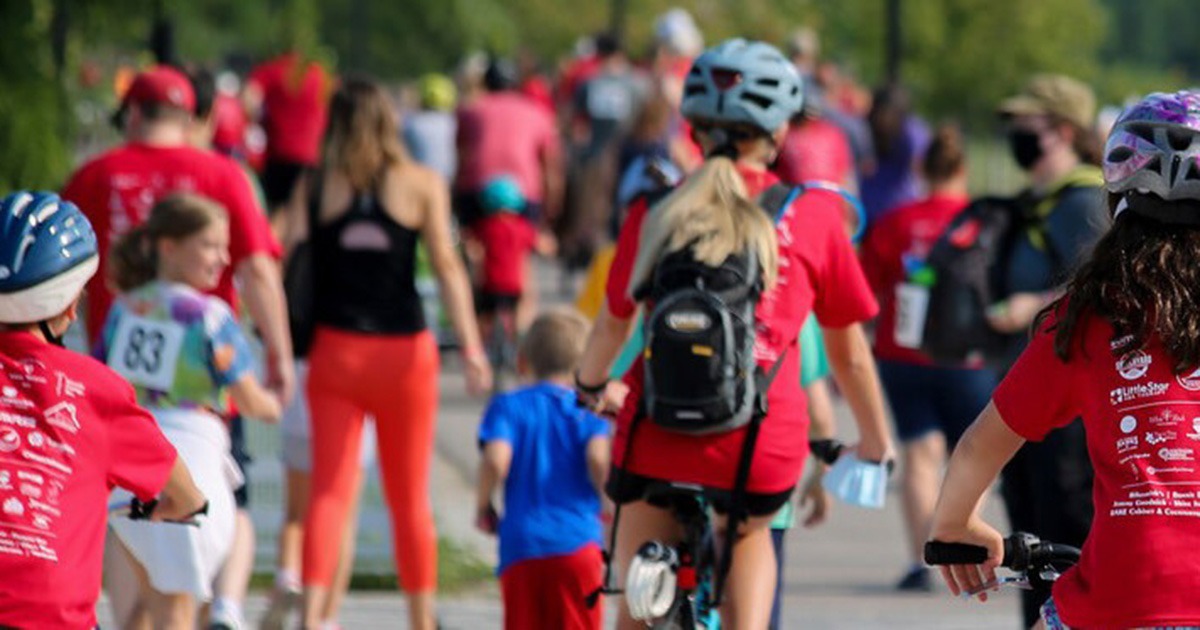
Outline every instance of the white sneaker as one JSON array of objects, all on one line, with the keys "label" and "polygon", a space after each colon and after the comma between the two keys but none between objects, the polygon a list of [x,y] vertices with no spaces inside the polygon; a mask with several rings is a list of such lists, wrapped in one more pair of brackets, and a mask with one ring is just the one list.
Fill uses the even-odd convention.
[{"label": "white sneaker", "polygon": [[273,592],[269,608],[260,621],[259,630],[284,630],[287,619],[293,611],[298,611],[302,597],[301,591],[290,589],[283,591],[277,590]]},{"label": "white sneaker", "polygon": [[210,610],[208,630],[243,630],[245,624],[238,611],[232,611],[222,606],[214,605]]}]

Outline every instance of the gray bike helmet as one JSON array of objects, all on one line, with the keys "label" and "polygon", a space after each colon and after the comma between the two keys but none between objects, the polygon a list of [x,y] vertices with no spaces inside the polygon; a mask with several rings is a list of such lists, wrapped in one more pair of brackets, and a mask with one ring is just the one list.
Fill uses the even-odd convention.
[{"label": "gray bike helmet", "polygon": [[771,133],[790,120],[803,106],[803,82],[794,65],[775,47],[765,43],[737,38],[725,41],[707,50],[696,59],[685,81],[681,112],[687,119],[699,125],[747,125],[766,133]]}]

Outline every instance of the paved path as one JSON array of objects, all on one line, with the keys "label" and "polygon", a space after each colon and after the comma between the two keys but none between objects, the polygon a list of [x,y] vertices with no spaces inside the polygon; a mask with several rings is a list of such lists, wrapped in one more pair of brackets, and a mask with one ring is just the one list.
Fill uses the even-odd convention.
[{"label": "paved path", "polygon": [[[836,506],[829,522],[817,530],[794,529],[788,540],[785,595],[784,628],[845,629],[884,628],[893,629],[926,628],[1010,630],[1020,627],[1015,592],[1004,593],[985,604],[953,599],[943,590],[931,595],[900,595],[889,589],[907,566],[898,497],[893,487],[886,508],[879,512]],[[440,534],[474,549],[482,558],[495,562],[495,543],[472,529],[473,499],[471,484],[477,462],[475,432],[484,402],[466,398],[452,358],[448,358],[440,389],[443,393],[438,430],[438,456],[433,466],[431,488]],[[443,598],[438,609],[444,628],[451,630],[502,628],[502,613],[496,586],[492,584],[470,593]],[[405,628],[403,599],[394,593],[352,593],[343,610],[342,623],[346,629]],[[254,594],[247,603],[247,619],[257,620],[266,606],[264,594]],[[839,423],[842,436],[855,434],[845,405],[839,407]],[[1004,530],[1006,521],[994,500],[986,511],[990,520]],[[111,627],[103,601],[100,608],[102,626]],[[552,278],[547,276],[541,286],[556,286]],[[269,527],[271,520],[263,519],[259,527]]]},{"label": "paved path", "polygon": [[[942,590],[932,595],[899,595],[888,588],[898,578],[906,563],[901,522],[894,489],[884,511],[877,512],[837,506],[828,524],[816,530],[796,529],[789,535],[785,595],[785,628],[849,629],[878,628],[1017,629],[1016,596],[1009,592],[985,604],[955,600]],[[469,484],[476,462],[474,433],[482,403],[468,399],[461,392],[461,381],[450,373],[444,378],[443,401],[438,440],[439,456],[433,471],[433,496],[441,533],[468,545],[487,558],[496,558],[493,542],[472,532],[473,502]],[[445,629],[501,628],[502,611],[494,584],[473,592],[442,600],[439,608]],[[403,600],[397,595],[384,593],[357,593],[350,596],[342,619],[345,629],[405,628]],[[257,593],[248,603],[248,619],[257,619],[265,605],[265,598]],[[845,435],[854,431],[843,407],[839,419]],[[988,510],[995,523],[1005,523],[994,505]]]}]

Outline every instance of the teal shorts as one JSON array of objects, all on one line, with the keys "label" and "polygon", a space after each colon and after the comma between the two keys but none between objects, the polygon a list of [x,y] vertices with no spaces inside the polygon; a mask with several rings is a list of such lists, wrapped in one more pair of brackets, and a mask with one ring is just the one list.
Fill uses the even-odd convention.
[{"label": "teal shorts", "polygon": [[799,347],[801,356],[800,371],[801,369],[800,381],[801,387],[807,387],[814,382],[828,377],[831,371],[822,332],[815,315],[810,314],[799,335]]}]

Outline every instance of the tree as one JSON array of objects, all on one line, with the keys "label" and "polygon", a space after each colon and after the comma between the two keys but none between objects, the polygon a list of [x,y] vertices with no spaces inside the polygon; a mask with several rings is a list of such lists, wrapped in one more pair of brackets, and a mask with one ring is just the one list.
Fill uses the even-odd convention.
[{"label": "tree", "polygon": [[[1019,89],[1030,74],[1037,72],[1063,72],[1089,81],[1098,77],[1097,54],[1106,31],[1107,9],[1096,0],[1005,0],[921,0],[902,3],[903,62],[901,68],[902,81],[913,89],[922,110],[936,116],[956,116],[976,120],[988,115],[998,101]],[[882,0],[831,0],[820,3],[820,23],[831,53],[848,59],[872,84],[883,79],[884,4]]]},{"label": "tree", "polygon": [[53,188],[70,163],[67,140],[70,128],[66,95],[54,77],[56,73],[51,55],[50,29],[55,7],[51,0],[7,0],[0,3],[0,24],[10,25],[4,37],[0,38],[0,76],[4,86],[0,93],[0,168],[0,194],[20,188]]}]

